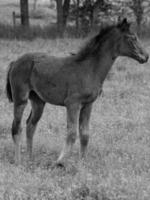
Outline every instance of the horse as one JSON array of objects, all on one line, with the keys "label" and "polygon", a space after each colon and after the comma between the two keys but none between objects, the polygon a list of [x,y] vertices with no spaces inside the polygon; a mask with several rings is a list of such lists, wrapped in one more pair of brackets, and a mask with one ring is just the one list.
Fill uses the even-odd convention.
[{"label": "horse", "polygon": [[89,124],[93,103],[101,93],[104,80],[117,57],[122,56],[130,57],[142,64],[148,61],[149,56],[134,32],[131,31],[130,24],[126,18],[120,22],[103,28],[94,36],[74,55],[70,55],[66,57],[58,57],[47,55],[44,53],[28,53],[23,55],[11,63],[10,64],[7,74],[6,90],[8,99],[14,104],[14,117],[12,125],[12,136],[15,148],[15,162],[18,164],[21,160],[20,152],[21,140],[21,123],[23,112],[29,99],[31,103],[31,111],[26,123],[27,152],[28,152],[29,159],[32,159],[32,154],[33,138],[38,122],[42,115],[45,104],[49,103],[54,105],[65,106],[67,114],[67,133],[63,147],[56,161],[56,164],[63,165],[66,158],[71,153],[74,142],[75,143],[78,132],[79,132],[80,146],[80,155],[83,159],[86,155],[89,138]]}]

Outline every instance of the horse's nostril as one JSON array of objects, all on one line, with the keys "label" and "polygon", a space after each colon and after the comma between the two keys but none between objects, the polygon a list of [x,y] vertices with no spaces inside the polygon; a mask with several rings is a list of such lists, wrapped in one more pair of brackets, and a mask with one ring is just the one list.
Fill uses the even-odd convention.
[{"label": "horse's nostril", "polygon": [[147,55],[146,53],[144,57],[143,56],[143,61],[144,63],[148,61],[149,57],[148,53]]},{"label": "horse's nostril", "polygon": [[148,53],[146,56],[146,63],[148,61],[149,57]]}]

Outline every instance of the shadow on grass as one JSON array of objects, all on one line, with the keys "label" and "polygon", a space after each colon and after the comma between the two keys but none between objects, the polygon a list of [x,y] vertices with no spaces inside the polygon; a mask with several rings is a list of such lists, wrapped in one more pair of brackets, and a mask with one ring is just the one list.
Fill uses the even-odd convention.
[{"label": "shadow on grass", "polygon": [[[43,151],[41,147],[37,148],[33,150],[33,156],[32,160],[29,160],[26,148],[24,145],[21,149],[21,162],[20,166],[24,168],[29,172],[33,173],[38,169],[42,170],[46,170],[55,171],[57,175],[59,174],[59,176],[69,175],[69,174],[73,176],[78,172],[78,166],[77,161],[74,161],[74,156],[73,156],[66,160],[65,164],[64,162],[64,167],[59,167],[56,165],[55,164],[59,154],[56,150],[53,150],[50,152]],[[14,147],[13,142],[10,144],[4,144],[4,146],[1,151],[0,157],[1,163],[6,163],[10,164],[15,165],[15,160]]]}]

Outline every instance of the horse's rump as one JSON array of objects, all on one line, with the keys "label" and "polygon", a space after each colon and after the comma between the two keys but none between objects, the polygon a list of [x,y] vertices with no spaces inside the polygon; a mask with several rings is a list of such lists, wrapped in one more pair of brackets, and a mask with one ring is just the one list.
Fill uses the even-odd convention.
[{"label": "horse's rump", "polygon": [[9,77],[10,72],[14,63],[14,61],[12,61],[9,65],[9,66],[6,79],[6,93],[7,97],[11,103],[12,102],[13,102],[12,94],[10,82]]}]

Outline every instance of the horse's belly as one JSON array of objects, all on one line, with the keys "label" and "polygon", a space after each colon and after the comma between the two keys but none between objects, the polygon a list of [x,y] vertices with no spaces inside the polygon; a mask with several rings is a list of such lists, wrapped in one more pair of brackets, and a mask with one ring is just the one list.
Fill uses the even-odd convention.
[{"label": "horse's belly", "polygon": [[31,82],[31,89],[35,91],[44,102],[47,102],[56,105],[64,105],[64,100],[66,96],[67,90],[66,84],[66,80],[63,76],[63,73],[58,73],[52,74],[48,71],[44,73],[45,72],[38,73],[35,68],[33,75],[32,73]]},{"label": "horse's belly", "polygon": [[64,87],[58,86],[51,86],[51,84],[48,88],[44,88],[41,86],[39,86],[35,88],[36,92],[40,97],[43,101],[56,105],[62,105],[63,107],[64,103],[64,100],[66,95],[66,91]]}]

